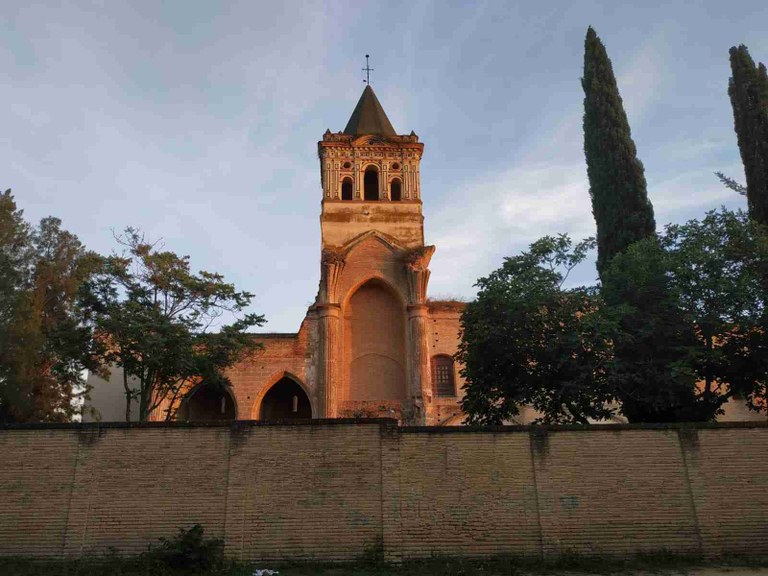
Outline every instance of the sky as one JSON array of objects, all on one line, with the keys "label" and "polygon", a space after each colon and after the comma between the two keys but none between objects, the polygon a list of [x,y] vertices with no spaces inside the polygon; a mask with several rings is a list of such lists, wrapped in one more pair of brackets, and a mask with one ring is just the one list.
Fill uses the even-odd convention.
[{"label": "sky", "polygon": [[[583,153],[581,76],[586,28],[594,26],[612,61],[659,225],[695,218],[716,207],[746,208],[745,200],[721,185],[712,172],[722,171],[744,182],[727,91],[729,47],[745,43],[755,59],[768,63],[768,3],[763,0],[635,2],[390,1],[384,2],[135,1],[61,1],[5,0],[0,5],[0,189],[10,188],[29,221],[53,214],[89,248],[107,254],[115,248],[113,233],[132,225],[174,252],[190,256],[192,268],[218,272],[241,289],[254,293],[253,311],[267,315],[267,331],[295,332],[315,296],[320,274],[320,175],[316,144],[325,130],[342,131],[362,91],[365,54],[371,54],[371,83],[398,134],[416,132],[425,144],[421,178],[426,243],[437,245],[429,291],[431,297],[474,297],[474,283],[543,235],[565,232],[578,239],[595,234]],[[597,274],[592,260],[575,271],[571,282],[594,283]]]}]

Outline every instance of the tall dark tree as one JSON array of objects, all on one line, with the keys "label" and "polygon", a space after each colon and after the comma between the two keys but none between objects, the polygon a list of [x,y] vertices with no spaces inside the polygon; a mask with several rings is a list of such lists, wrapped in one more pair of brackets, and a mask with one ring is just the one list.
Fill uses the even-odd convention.
[{"label": "tall dark tree", "polygon": [[[687,347],[693,336],[669,296],[663,263],[660,258],[626,254],[636,242],[655,239],[655,222],[653,208],[648,198],[643,166],[638,158],[611,64],[604,47],[591,26],[586,34],[583,85],[584,93],[584,145],[593,211],[597,227],[598,271],[603,282],[602,295],[608,309],[615,311],[619,328],[614,341],[614,360],[609,376],[623,406],[623,412],[632,421],[686,420],[696,417],[686,409],[694,395],[695,382],[687,360],[679,356]],[[614,269],[613,260],[623,260]]]},{"label": "tall dark tree", "polygon": [[9,191],[0,196],[0,420],[21,421],[69,421],[78,410],[75,400],[86,391],[82,370],[95,367],[90,331],[85,324],[84,311],[78,304],[78,292],[97,264],[95,255],[87,251],[74,235],[61,228],[61,222],[55,218],[44,218],[36,228],[26,224]]},{"label": "tall dark tree", "polygon": [[587,165],[593,213],[597,224],[598,270],[602,275],[612,257],[623,251],[633,243],[655,234],[655,224],[653,208],[648,199],[643,165],[637,157],[637,153],[611,64],[603,45],[593,29],[589,26],[585,43],[584,72],[582,84],[585,93],[584,106],[584,147]]},{"label": "tall dark tree", "polygon": [[18,209],[10,190],[0,194],[0,422],[17,419],[17,407],[21,404],[24,391],[15,377],[13,366],[10,361],[12,355],[11,348],[16,339],[12,333],[19,297],[23,287],[24,271],[28,261],[31,230],[23,217],[23,211]]},{"label": "tall dark tree", "polygon": [[733,108],[735,129],[746,178],[746,188],[750,217],[761,224],[768,225],[768,74],[763,63],[756,66],[745,45],[730,48],[730,61],[732,73],[728,91]]},{"label": "tall dark tree", "polygon": [[23,272],[29,256],[30,227],[23,218],[23,211],[18,209],[10,189],[0,195],[0,329],[9,325],[12,315],[15,301],[22,284],[24,276]]}]

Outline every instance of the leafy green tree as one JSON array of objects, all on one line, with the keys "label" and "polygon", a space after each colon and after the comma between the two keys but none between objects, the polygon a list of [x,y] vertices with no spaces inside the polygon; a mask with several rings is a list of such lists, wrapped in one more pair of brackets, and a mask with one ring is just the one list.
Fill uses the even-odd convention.
[{"label": "leafy green tree", "polygon": [[[263,316],[243,312],[253,299],[250,293],[238,291],[218,274],[202,271],[196,274],[190,272],[188,257],[161,250],[149,243],[134,229],[129,228],[119,239],[125,253],[105,258],[99,272],[87,286],[85,301],[91,313],[91,322],[104,348],[102,360],[105,365],[122,368],[126,402],[126,420],[131,421],[131,401],[138,400],[139,420],[146,421],[155,410],[163,407],[165,419],[173,419],[179,401],[190,387],[201,381],[218,386],[230,385],[223,371],[260,347],[247,329],[264,324]],[[219,326],[225,314],[234,315],[231,323]],[[138,388],[131,387],[130,377],[137,379]]]},{"label": "leafy green tree", "polygon": [[78,411],[76,400],[86,393],[83,370],[95,367],[90,330],[85,325],[83,311],[78,304],[79,290],[94,268],[97,257],[87,251],[75,236],[61,228],[61,222],[55,218],[44,218],[35,229],[25,223],[8,190],[0,199],[0,257],[3,261],[0,274],[0,316],[0,419],[16,421],[69,421]]},{"label": "leafy green tree", "polygon": [[612,331],[604,336],[611,341],[614,355],[608,370],[610,385],[621,405],[621,412],[631,422],[664,422],[709,420],[708,416],[697,411],[694,360],[695,341],[692,326],[686,322],[672,291],[667,273],[669,265],[667,255],[655,237],[637,242],[615,257],[603,274],[604,315],[609,318]]},{"label": "leafy green tree", "polygon": [[768,74],[763,63],[756,66],[745,45],[730,48],[730,60],[732,75],[730,79],[728,92],[731,100],[734,116],[734,124],[746,177],[746,191],[750,217],[764,225],[768,225]]},{"label": "leafy green tree", "polygon": [[[622,412],[632,421],[713,421],[731,398],[746,396],[754,408],[764,406],[766,377],[768,373],[768,348],[764,324],[765,294],[761,284],[768,261],[768,242],[761,227],[748,219],[746,213],[723,210],[710,212],[701,221],[693,220],[681,225],[668,225],[659,238],[640,241],[615,258],[604,275],[606,302],[605,313],[610,314],[618,332],[611,336],[616,354],[610,371],[612,385],[622,403]],[[660,366],[665,368],[654,373],[653,369]]]},{"label": "leafy green tree", "polygon": [[27,264],[31,231],[29,226],[23,217],[23,211],[19,210],[9,189],[0,195],[0,327],[7,329],[12,317],[17,295],[22,286],[25,268]]},{"label": "leafy green tree", "polygon": [[668,268],[673,290],[688,322],[695,327],[696,344],[695,367],[698,378],[697,401],[703,406],[710,406],[712,419],[727,401],[735,397],[746,397],[754,409],[765,409],[765,389],[768,382],[768,334],[765,323],[766,294],[761,281],[768,273],[768,235],[763,227],[753,221],[742,211],[733,212],[722,209],[710,212],[701,220],[693,220],[681,225],[668,225],[660,240],[668,257]]},{"label": "leafy green tree", "polygon": [[584,71],[582,86],[585,94],[583,123],[584,129],[584,149],[586,158],[593,212],[597,225],[598,271],[602,274],[613,257],[638,240],[652,236],[656,232],[653,208],[647,196],[643,165],[637,157],[637,153],[611,64],[603,45],[593,29],[589,26],[585,42]]},{"label": "leafy green tree", "polygon": [[24,272],[28,256],[30,229],[23,217],[23,211],[18,209],[10,190],[6,190],[0,197],[0,421],[16,420],[15,416],[24,396],[24,392],[14,374],[13,366],[10,361],[12,357],[12,343],[16,340],[10,337],[19,296],[23,286]]},{"label": "leafy green tree", "polygon": [[521,405],[530,405],[541,413],[539,421],[549,423],[585,422],[609,417],[612,413],[608,403],[612,400],[605,373],[610,354],[599,313],[601,302],[594,290],[583,288],[564,289],[563,285],[572,269],[584,259],[589,249],[594,248],[594,239],[588,239],[574,246],[566,234],[556,238],[545,237],[531,245],[529,251],[519,256],[505,259],[503,266],[478,282],[479,292],[476,300],[468,305],[461,319],[462,340],[456,357],[464,366],[462,374],[466,379],[465,395],[461,405],[471,424],[497,425],[515,418]]},{"label": "leafy green tree", "polygon": [[506,259],[503,266],[478,282],[478,300],[469,304],[462,318],[462,339],[457,359],[463,363],[467,382],[463,406],[473,424],[497,424],[515,418],[521,405],[530,405],[541,413],[541,422],[584,422],[621,413],[632,422],[713,421],[730,399],[745,399],[753,409],[764,410],[768,407],[768,332],[765,321],[766,294],[761,285],[768,265],[768,232],[741,212],[721,210],[681,225],[670,225],[657,237],[638,241],[613,259],[604,273],[603,299],[597,287],[562,289],[569,270],[583,260],[588,243],[572,247],[567,236],[541,239],[522,255]]}]

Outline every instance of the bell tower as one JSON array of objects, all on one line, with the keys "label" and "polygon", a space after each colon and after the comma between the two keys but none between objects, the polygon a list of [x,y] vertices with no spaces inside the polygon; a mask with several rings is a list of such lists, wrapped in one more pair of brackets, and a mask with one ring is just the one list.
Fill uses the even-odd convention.
[{"label": "bell tower", "polygon": [[433,422],[427,325],[428,311],[426,295],[433,246],[425,246],[419,169],[424,147],[414,132],[398,136],[371,87],[367,84],[343,132],[326,132],[318,145],[322,187],[321,234],[322,238],[321,281],[315,306],[318,322],[317,386],[319,403],[324,417],[375,416],[395,416],[405,423],[424,424]]},{"label": "bell tower", "polygon": [[367,84],[343,132],[333,133],[326,131],[318,145],[323,193],[321,223],[322,242],[323,248],[343,245],[357,235],[368,230],[377,230],[392,237],[404,246],[413,247],[424,244],[419,167],[424,146],[413,131],[408,135],[397,135],[370,85]]}]

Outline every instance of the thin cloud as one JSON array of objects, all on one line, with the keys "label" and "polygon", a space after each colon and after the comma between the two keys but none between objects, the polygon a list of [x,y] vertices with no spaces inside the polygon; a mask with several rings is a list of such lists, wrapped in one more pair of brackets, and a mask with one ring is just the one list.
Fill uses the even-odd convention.
[{"label": "thin cloud", "polygon": [[[586,21],[595,21],[612,57],[660,223],[696,216],[720,201],[739,203],[710,174],[719,168],[737,177],[741,172],[727,96],[727,49],[742,37],[758,60],[767,60],[748,31],[768,16],[768,7],[756,0],[737,14],[726,4],[698,8],[675,2],[665,8],[666,28],[658,28],[658,10],[604,3],[539,5],[496,2],[447,5],[433,1],[371,2],[191,3],[182,11],[162,3],[140,4],[116,1],[94,7],[13,1],[0,25],[1,90],[7,105],[0,113],[5,138],[0,140],[4,187],[12,187],[29,219],[55,214],[91,248],[107,253],[112,247],[111,229],[139,225],[153,238],[165,237],[167,249],[190,255],[193,267],[218,271],[239,287],[258,294],[253,311],[266,313],[270,330],[295,331],[318,287],[320,241],[318,216],[321,194],[315,144],[326,128],[341,130],[362,90],[360,70],[365,52],[372,55],[375,89],[398,131],[415,131],[427,145],[422,168],[426,238],[436,246],[430,292],[473,295],[474,282],[544,233],[570,232],[575,238],[591,234],[594,227],[590,209],[581,131],[581,48]],[[702,89],[702,79],[712,78],[712,89]]]},{"label": "thin cloud", "polygon": [[624,68],[615,64],[619,59],[614,56],[614,67],[617,71],[617,81],[626,112],[632,124],[639,124],[643,122],[650,106],[663,94],[668,72],[666,64],[666,27],[658,27],[648,38],[645,43],[630,60],[630,64]]}]

